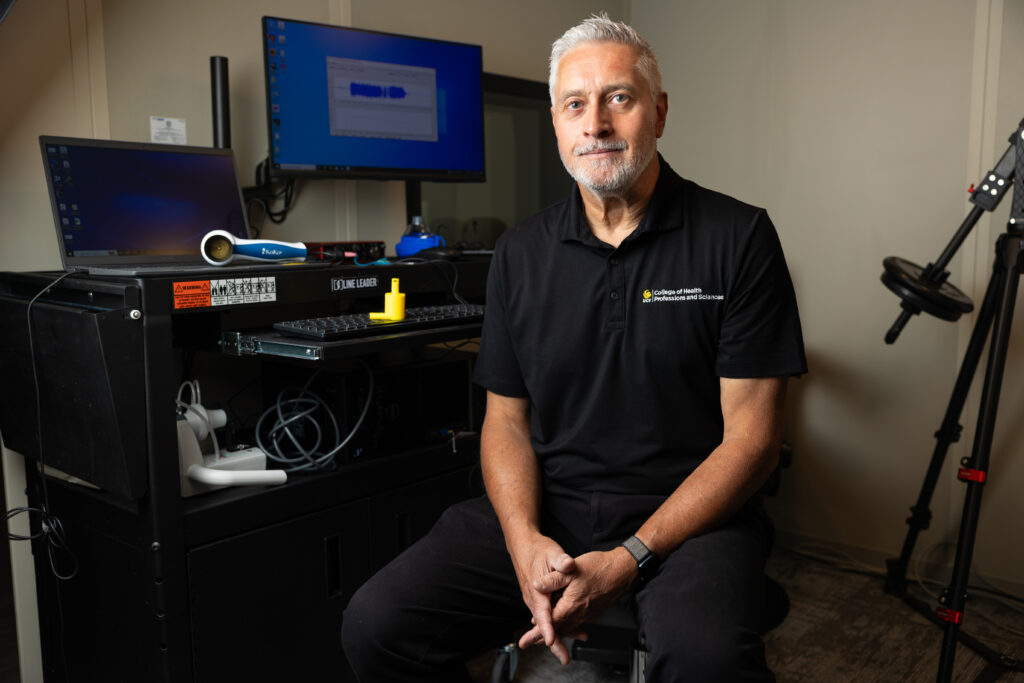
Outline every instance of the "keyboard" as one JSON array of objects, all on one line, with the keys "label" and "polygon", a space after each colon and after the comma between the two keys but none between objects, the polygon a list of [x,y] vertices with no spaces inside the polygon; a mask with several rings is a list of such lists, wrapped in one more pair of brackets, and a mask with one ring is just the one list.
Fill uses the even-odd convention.
[{"label": "keyboard", "polygon": [[399,321],[371,320],[367,312],[280,322],[273,324],[273,328],[285,334],[324,341],[333,341],[384,334],[392,334],[422,329],[439,328],[455,325],[482,322],[485,309],[484,305],[462,304],[452,304],[406,308],[404,319]]}]

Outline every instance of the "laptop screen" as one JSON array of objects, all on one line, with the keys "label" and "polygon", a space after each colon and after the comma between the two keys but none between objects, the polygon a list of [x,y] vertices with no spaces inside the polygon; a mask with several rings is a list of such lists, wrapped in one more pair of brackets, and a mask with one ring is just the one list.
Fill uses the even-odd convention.
[{"label": "laptop screen", "polygon": [[40,141],[61,254],[66,271],[91,266],[130,266],[150,264],[201,263],[200,244],[205,234],[214,229],[225,230],[240,238],[248,237],[245,216],[231,149],[223,149],[41,136]]}]

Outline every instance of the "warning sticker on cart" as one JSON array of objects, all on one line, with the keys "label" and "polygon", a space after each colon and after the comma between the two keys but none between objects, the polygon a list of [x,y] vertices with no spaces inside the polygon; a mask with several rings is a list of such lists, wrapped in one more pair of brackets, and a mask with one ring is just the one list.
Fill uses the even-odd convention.
[{"label": "warning sticker on cart", "polygon": [[202,281],[175,282],[173,287],[174,307],[175,309],[211,306],[211,283],[204,280]]},{"label": "warning sticker on cart", "polygon": [[248,277],[229,278],[205,281],[179,282],[174,285],[174,309],[245,304],[276,301],[276,278],[272,276]]}]

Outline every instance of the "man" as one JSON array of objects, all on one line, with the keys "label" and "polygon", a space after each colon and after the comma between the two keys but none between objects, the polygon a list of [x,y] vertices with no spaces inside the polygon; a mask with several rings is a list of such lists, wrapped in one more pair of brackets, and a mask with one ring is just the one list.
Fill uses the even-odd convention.
[{"label": "man", "polygon": [[492,263],[482,344],[474,380],[488,391],[480,461],[488,496],[450,508],[428,536],[390,564],[352,599],[343,627],[346,653],[362,681],[466,681],[460,663],[531,620],[520,647],[543,643],[563,664],[569,660],[563,638],[577,635],[581,624],[630,591],[650,653],[646,675],[651,682],[771,680],[758,630],[771,528],[755,494],[777,464],[786,376],[806,371],[793,289],[774,228],[764,212],[677,177],[656,151],[666,122],[667,102],[654,56],[646,42],[629,27],[597,15],[566,32],[553,46],[551,61],[552,118],[561,157],[578,190],[501,237]]}]

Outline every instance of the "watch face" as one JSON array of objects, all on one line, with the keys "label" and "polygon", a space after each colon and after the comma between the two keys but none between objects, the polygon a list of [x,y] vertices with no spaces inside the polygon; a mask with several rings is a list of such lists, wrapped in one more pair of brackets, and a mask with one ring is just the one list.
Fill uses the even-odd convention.
[{"label": "watch face", "polygon": [[656,575],[659,563],[656,555],[649,551],[638,563],[639,575],[640,580],[645,583]]}]

